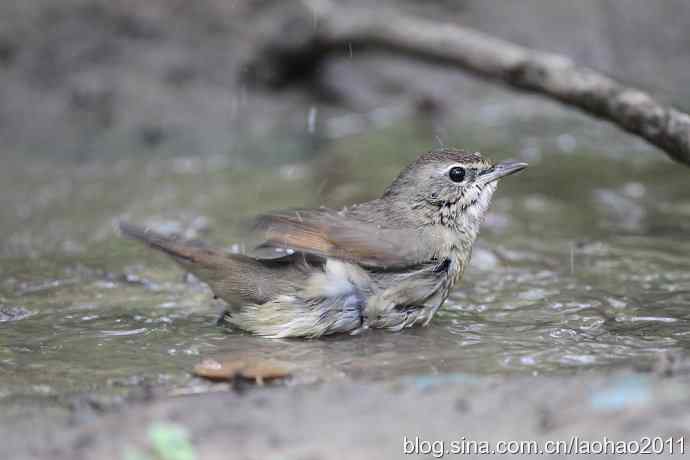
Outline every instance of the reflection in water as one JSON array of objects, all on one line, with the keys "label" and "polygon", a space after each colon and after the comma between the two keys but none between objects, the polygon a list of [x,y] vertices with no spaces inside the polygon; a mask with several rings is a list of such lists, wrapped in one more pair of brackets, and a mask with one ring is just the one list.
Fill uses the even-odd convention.
[{"label": "reflection in water", "polygon": [[346,147],[333,146],[314,162],[270,168],[179,171],[179,164],[161,159],[143,165],[133,160],[83,168],[52,168],[55,184],[44,183],[37,194],[28,186],[47,177],[18,167],[0,192],[6,202],[1,230],[10,237],[2,242],[0,272],[0,395],[54,395],[82,391],[109,391],[146,382],[177,387],[190,382],[189,370],[204,356],[254,357],[284,361],[294,369],[295,383],[337,379],[389,379],[400,376],[452,372],[487,374],[512,373],[556,373],[650,361],[661,350],[690,350],[690,196],[686,173],[673,165],[652,163],[633,169],[599,155],[568,155],[568,169],[557,154],[542,150],[540,159],[518,180],[502,183],[465,280],[429,327],[394,333],[375,331],[318,340],[269,340],[225,329],[214,324],[222,307],[214,302],[205,286],[179,272],[170,262],[112,234],[111,219],[125,214],[135,220],[156,219],[185,232],[191,228],[230,249],[241,248],[239,219],[265,209],[299,205],[339,204],[372,197],[415,153],[364,138]]}]

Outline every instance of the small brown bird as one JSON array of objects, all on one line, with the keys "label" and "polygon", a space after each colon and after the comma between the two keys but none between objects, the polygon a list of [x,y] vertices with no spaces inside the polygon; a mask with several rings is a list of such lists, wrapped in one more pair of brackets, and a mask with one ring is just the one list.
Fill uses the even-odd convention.
[{"label": "small brown bird", "polygon": [[512,161],[495,164],[475,153],[452,149],[441,149],[422,154],[402,172],[378,199],[337,210],[324,208],[278,211],[259,216],[255,227],[263,241],[253,256],[230,254],[200,246],[196,243],[164,236],[144,228],[120,223],[121,232],[168,254],[181,265],[207,283],[215,295],[231,305],[223,319],[238,328],[268,337],[317,337],[329,334],[355,331],[364,328],[383,328],[396,331],[419,324],[427,325],[464,272],[481,223],[500,178],[524,169],[528,164]]}]

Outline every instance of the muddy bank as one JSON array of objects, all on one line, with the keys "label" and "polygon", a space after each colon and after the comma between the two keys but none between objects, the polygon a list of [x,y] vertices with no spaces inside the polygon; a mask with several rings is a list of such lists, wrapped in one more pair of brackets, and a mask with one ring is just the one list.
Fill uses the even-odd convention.
[{"label": "muddy bank", "polygon": [[[160,399],[122,408],[113,413],[97,417],[84,411],[68,417],[33,417],[10,424],[4,419],[0,431],[3,441],[0,452],[3,459],[47,458],[58,460],[140,458],[194,458],[166,456],[176,449],[192,452],[198,459],[305,459],[400,458],[405,447],[410,453],[416,437],[421,450],[421,441],[445,441],[444,449],[452,449],[450,441],[477,441],[498,449],[497,441],[532,440],[544,449],[547,441],[567,441],[576,436],[583,440],[639,441],[646,437],[672,438],[676,456],[680,456],[679,436],[687,435],[690,424],[690,396],[688,376],[665,378],[650,374],[618,373],[607,376],[584,374],[573,377],[504,378],[454,374],[411,377],[386,383],[374,384],[345,382],[328,384],[230,390],[216,393]],[[426,458],[441,454],[437,444],[427,448]],[[544,458],[556,458],[560,455],[545,455]]]}]

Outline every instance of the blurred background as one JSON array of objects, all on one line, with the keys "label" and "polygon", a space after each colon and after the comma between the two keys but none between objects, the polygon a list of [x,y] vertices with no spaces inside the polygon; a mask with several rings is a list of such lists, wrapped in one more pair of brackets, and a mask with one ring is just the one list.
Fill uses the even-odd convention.
[{"label": "blurred background", "polygon": [[[0,20],[0,63],[3,81],[0,133],[5,151],[17,153],[47,151],[56,156],[88,159],[110,154],[166,152],[170,155],[226,154],[239,152],[237,134],[260,136],[281,129],[293,132],[303,130],[310,104],[319,104],[323,110],[339,108],[359,112],[395,105],[414,97],[439,99],[452,113],[472,117],[488,109],[482,108],[495,90],[490,86],[473,84],[458,72],[425,67],[413,62],[379,55],[365,55],[329,61],[315,82],[302,89],[279,94],[251,90],[237,78],[259,39],[270,33],[283,13],[298,6],[290,2],[226,0],[155,0],[139,1],[31,0],[20,2],[2,2]],[[671,0],[655,5],[640,0],[585,0],[574,3],[563,0],[529,0],[510,5],[498,0],[477,0],[420,2],[402,1],[381,3],[413,15],[461,24],[534,48],[562,53],[633,85],[643,87],[665,101],[687,106],[690,94],[685,76],[689,71],[687,26],[690,15],[690,7],[684,0]],[[348,1],[341,3],[366,6],[367,2]]]},{"label": "blurred background", "polygon": [[[690,193],[688,169],[647,144],[608,125],[539,97],[515,92],[454,70],[380,52],[354,52],[328,58],[314,75],[279,85],[254,78],[248,69],[260,45],[296,7],[292,2],[269,0],[24,0],[0,2],[0,405],[6,415],[68,411],[85,394],[121,399],[144,384],[158,388],[180,388],[190,384],[189,368],[205,355],[229,353],[284,359],[297,367],[296,383],[338,380],[387,380],[403,376],[460,372],[484,375],[564,375],[622,367],[651,368],[664,352],[687,354],[690,347]],[[221,307],[202,284],[177,270],[169,261],[117,236],[112,223],[123,218],[187,237],[202,238],[236,253],[251,244],[241,223],[262,210],[298,206],[338,206],[378,196],[403,166],[425,150],[445,145],[480,151],[494,159],[517,158],[531,163],[528,170],[501,183],[463,284],[429,328],[321,341],[269,341],[215,326]],[[408,14],[467,26],[532,48],[559,53],[648,92],[666,104],[690,111],[690,3],[684,0],[526,0],[390,1],[378,5]],[[352,0],[341,4],[368,9],[370,2]]]}]

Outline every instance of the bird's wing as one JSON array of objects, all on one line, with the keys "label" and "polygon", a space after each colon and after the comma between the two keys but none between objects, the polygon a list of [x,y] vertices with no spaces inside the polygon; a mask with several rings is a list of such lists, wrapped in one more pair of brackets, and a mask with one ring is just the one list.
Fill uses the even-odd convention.
[{"label": "bird's wing", "polygon": [[337,211],[325,208],[320,209],[279,211],[262,215],[257,218],[255,227],[259,232],[263,242],[258,248],[260,254],[266,257],[278,257],[296,252],[323,257],[334,257],[354,262],[368,267],[386,269],[398,269],[429,261],[433,256],[431,249],[434,245],[426,238],[422,238],[421,230],[414,228],[388,228],[355,219]]}]

